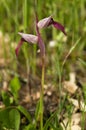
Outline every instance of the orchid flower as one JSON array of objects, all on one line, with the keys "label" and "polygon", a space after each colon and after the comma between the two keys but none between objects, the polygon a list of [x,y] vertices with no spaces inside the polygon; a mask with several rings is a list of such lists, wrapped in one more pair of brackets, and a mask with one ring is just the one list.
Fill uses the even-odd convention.
[{"label": "orchid flower", "polygon": [[35,44],[39,43],[38,44],[40,50],[41,56],[45,56],[45,46],[43,40],[39,31],[39,29],[50,26],[51,25],[53,25],[55,28],[61,30],[66,36],[66,33],[63,25],[60,24],[60,23],[53,20],[52,16],[50,16],[41,20],[38,22],[38,19],[36,15],[36,30],[37,36],[31,34],[19,33],[21,32],[17,33],[22,37],[15,51],[16,51],[16,55],[18,55],[19,50],[23,43],[26,42]]},{"label": "orchid flower", "polygon": [[45,28],[51,25],[53,25],[55,28],[61,30],[66,36],[66,33],[63,25],[60,24],[60,23],[53,20],[52,16],[50,16],[48,17],[43,19],[38,22],[38,28],[41,28],[39,29],[44,28]]},{"label": "orchid flower", "polygon": [[23,43],[24,42],[26,42],[35,44],[39,43],[38,44],[42,58],[43,57],[45,56],[45,46],[43,40],[39,31],[38,24],[38,18],[36,15],[36,28],[37,36],[31,34],[19,33],[21,32],[17,33],[22,37],[15,51],[16,51],[16,55],[18,55],[19,50]]},{"label": "orchid flower", "polygon": [[19,33],[21,32],[17,33],[23,38],[21,38],[19,43],[18,46],[17,46],[15,51],[17,56],[18,56],[18,53],[20,48],[24,42],[32,43],[33,44],[37,44],[38,42],[38,47],[39,45],[41,55],[44,56],[45,54],[45,46],[40,34],[38,28],[37,29],[37,36],[31,34]]},{"label": "orchid flower", "polygon": [[20,40],[19,44],[17,45],[19,46],[17,46],[15,51],[17,56],[18,56],[19,50],[23,43],[26,42],[36,44],[38,41],[38,37],[34,35],[30,34],[20,33],[21,32],[17,33],[22,37]]}]

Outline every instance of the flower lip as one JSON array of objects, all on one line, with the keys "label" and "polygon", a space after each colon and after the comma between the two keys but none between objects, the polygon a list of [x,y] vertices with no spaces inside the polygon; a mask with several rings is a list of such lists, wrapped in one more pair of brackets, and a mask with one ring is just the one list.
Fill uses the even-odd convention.
[{"label": "flower lip", "polygon": [[52,19],[52,23],[55,28],[60,30],[61,31],[66,35],[67,35],[65,31],[65,29],[63,25],[58,22],[57,22]]},{"label": "flower lip", "polygon": [[29,42],[34,44],[38,42],[38,36],[36,36],[31,34],[19,33],[21,32],[17,33],[25,40],[23,41]]}]

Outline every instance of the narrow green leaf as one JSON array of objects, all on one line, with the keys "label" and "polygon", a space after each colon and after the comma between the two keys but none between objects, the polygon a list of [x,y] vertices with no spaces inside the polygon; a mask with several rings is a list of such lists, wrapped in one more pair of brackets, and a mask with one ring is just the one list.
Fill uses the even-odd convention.
[{"label": "narrow green leaf", "polygon": [[17,108],[21,113],[23,113],[30,123],[32,122],[32,120],[31,116],[27,110],[23,107],[19,105]]},{"label": "narrow green leaf", "polygon": [[64,60],[62,65],[64,66],[65,62],[67,61],[67,59],[69,56],[79,43],[81,39],[80,37],[76,42],[70,49]]},{"label": "narrow green leaf", "polygon": [[40,101],[39,101],[36,106],[35,116],[36,122],[38,120],[40,112]]},{"label": "narrow green leaf", "polygon": [[83,60],[79,58],[79,60],[82,64],[83,65],[86,67],[86,62]]},{"label": "narrow green leaf", "polygon": [[52,119],[56,116],[57,112],[56,110],[48,119],[45,124],[43,129],[46,130],[47,130],[47,129],[50,125],[52,121]]}]

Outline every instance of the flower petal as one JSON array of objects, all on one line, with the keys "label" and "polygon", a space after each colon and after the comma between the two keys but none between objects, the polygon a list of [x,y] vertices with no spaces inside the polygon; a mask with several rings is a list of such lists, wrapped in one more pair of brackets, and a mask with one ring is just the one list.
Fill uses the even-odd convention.
[{"label": "flower petal", "polygon": [[22,45],[24,41],[24,39],[22,37],[18,45],[15,50],[16,54],[16,56],[18,56],[19,50]]},{"label": "flower petal", "polygon": [[55,28],[60,30],[66,35],[67,35],[65,31],[64,26],[60,24],[61,23],[54,21],[52,18],[52,23]]},{"label": "flower petal", "polygon": [[42,29],[41,28],[47,27],[51,25],[53,25],[55,28],[61,30],[66,36],[66,33],[64,29],[64,26],[60,24],[60,23],[53,20],[52,16],[50,16],[41,20],[37,23],[38,27],[38,28]]},{"label": "flower petal", "polygon": [[51,22],[52,16],[50,16],[48,17],[43,19],[39,21],[37,25],[38,25],[38,29],[39,27],[40,29],[46,27],[48,27],[49,26]]},{"label": "flower petal", "polygon": [[36,15],[36,30],[38,38],[38,44],[42,58],[43,57],[45,56],[45,46],[42,38],[39,31],[38,22],[38,17]]},{"label": "flower petal", "polygon": [[34,44],[38,42],[38,37],[34,35],[30,34],[20,33],[20,32],[17,34],[21,35],[24,40],[24,41],[32,43],[34,43]]},{"label": "flower petal", "polygon": [[40,49],[41,56],[45,56],[45,45],[41,37],[42,36],[39,36],[38,41],[38,45]]}]

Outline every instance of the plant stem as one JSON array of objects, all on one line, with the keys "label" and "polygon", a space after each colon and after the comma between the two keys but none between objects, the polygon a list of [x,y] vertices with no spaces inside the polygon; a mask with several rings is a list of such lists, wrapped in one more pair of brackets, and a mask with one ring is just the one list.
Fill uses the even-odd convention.
[{"label": "plant stem", "polygon": [[40,130],[43,130],[43,100],[44,86],[44,79],[45,65],[45,59],[46,58],[42,57],[42,70],[41,83],[40,96]]}]

